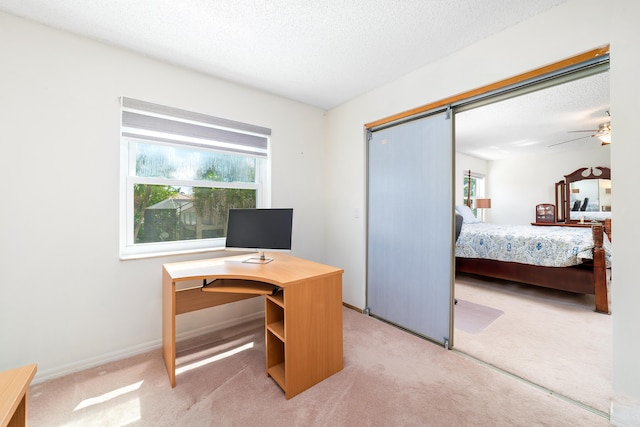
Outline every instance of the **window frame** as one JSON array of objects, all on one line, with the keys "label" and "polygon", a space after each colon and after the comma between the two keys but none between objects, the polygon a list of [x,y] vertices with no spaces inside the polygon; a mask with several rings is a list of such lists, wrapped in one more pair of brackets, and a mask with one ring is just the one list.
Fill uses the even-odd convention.
[{"label": "window frame", "polygon": [[[474,200],[478,198],[485,198],[486,180],[486,175],[468,171],[465,171],[463,178],[463,199],[462,201],[464,205],[467,205],[467,200],[470,200],[469,206],[475,216],[477,217],[477,210],[478,208],[474,206]],[[471,194],[469,183],[468,184],[469,179],[475,182],[473,189],[473,194]],[[465,192],[467,193],[465,196]]]},{"label": "window frame", "polygon": [[[223,250],[225,245],[225,237],[195,239],[165,242],[135,243],[134,238],[134,214],[135,210],[134,201],[134,185],[141,184],[182,187],[221,188],[247,189],[256,191],[256,208],[270,208],[271,193],[270,188],[271,147],[270,138],[267,134],[267,146],[266,155],[252,155],[248,153],[240,153],[212,147],[195,146],[176,142],[159,142],[123,134],[121,127],[120,138],[120,195],[119,256],[122,260]],[[136,175],[136,156],[135,143],[170,146],[197,151],[212,152],[235,155],[256,159],[255,182],[233,182],[221,181],[143,177]]]}]

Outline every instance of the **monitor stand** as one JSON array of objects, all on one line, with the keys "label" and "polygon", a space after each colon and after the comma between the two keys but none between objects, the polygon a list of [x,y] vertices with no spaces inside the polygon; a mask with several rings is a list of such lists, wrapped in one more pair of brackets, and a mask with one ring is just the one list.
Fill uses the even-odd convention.
[{"label": "monitor stand", "polygon": [[261,252],[259,257],[255,257],[249,258],[243,261],[243,262],[247,263],[264,264],[268,263],[274,260],[273,259],[273,258],[266,258],[264,252]]}]

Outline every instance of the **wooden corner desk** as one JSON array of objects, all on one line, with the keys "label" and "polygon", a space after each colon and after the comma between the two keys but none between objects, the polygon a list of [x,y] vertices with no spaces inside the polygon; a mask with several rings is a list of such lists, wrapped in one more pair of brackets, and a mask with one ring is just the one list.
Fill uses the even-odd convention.
[{"label": "wooden corner desk", "polygon": [[[342,293],[342,274],[344,270],[280,253],[271,253],[272,262],[264,264],[242,262],[252,255],[245,255],[163,264],[163,355],[172,388],[176,386],[176,315],[258,296],[265,295],[265,337],[266,373],[284,390],[287,400],[339,371],[343,368]],[[181,282],[192,281],[196,286],[178,289]]]},{"label": "wooden corner desk", "polygon": [[27,398],[29,385],[34,377],[37,370],[37,364],[30,364],[22,367],[0,372],[0,426],[5,427],[10,427],[25,426],[27,423]]}]

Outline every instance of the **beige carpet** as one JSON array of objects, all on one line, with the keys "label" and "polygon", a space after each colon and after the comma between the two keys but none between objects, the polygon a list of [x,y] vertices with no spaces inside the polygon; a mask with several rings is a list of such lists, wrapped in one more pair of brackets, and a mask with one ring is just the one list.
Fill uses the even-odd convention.
[{"label": "beige carpet", "polygon": [[609,413],[612,394],[612,331],[611,316],[594,312],[593,296],[575,294],[508,282],[481,279],[471,275],[459,275],[456,280],[455,297],[505,312],[478,334],[474,334],[457,328],[454,337],[454,348],[549,389],[602,412]]},{"label": "beige carpet", "polygon": [[[215,345],[203,347],[196,342],[189,344],[190,350],[181,352],[181,365],[237,349],[245,349],[227,357],[221,357],[211,363],[178,375],[176,389],[170,387],[160,350],[155,351],[32,386],[29,406],[31,427],[48,426],[366,426],[608,426],[607,419],[451,351],[375,319],[344,308],[344,370],[290,400],[286,400],[282,391],[265,373],[264,334],[262,327],[227,332],[213,337]],[[190,358],[186,353],[199,354]]]}]

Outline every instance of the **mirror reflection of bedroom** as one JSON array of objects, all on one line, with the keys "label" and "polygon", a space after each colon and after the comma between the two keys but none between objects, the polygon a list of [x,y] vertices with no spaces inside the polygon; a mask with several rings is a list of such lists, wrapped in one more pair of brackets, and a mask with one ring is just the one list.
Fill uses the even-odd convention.
[{"label": "mirror reflection of bedroom", "polygon": [[455,312],[454,316],[455,350],[538,386],[597,412],[608,413],[611,394],[611,319],[612,305],[607,290],[611,285],[611,240],[606,232],[611,220],[610,144],[609,77],[608,66],[576,79],[568,79],[541,89],[462,109],[455,113],[456,175],[455,209],[464,217],[456,243]]}]

